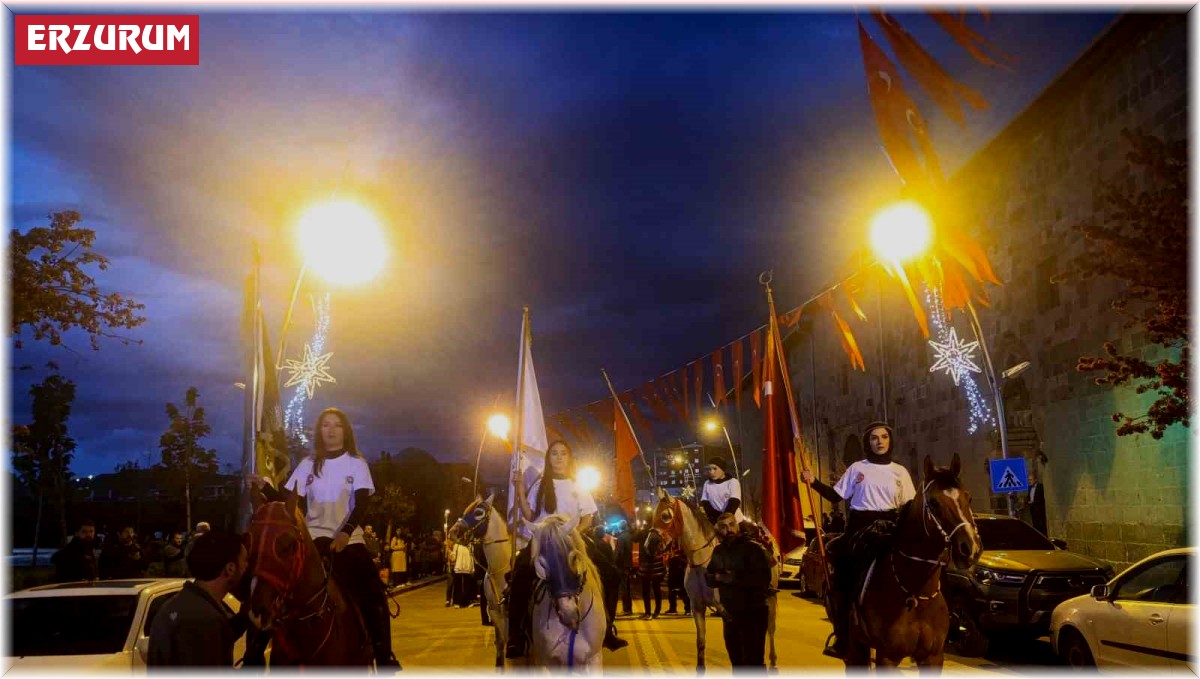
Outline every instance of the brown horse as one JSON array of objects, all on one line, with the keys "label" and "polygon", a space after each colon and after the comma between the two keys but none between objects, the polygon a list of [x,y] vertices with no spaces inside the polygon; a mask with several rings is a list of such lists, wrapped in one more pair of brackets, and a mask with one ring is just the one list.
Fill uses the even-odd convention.
[{"label": "brown horse", "polygon": [[902,511],[895,535],[896,548],[872,562],[865,575],[855,586],[856,600],[850,604],[850,635],[845,662],[848,671],[853,667],[867,667],[870,663],[871,649],[875,649],[876,667],[894,667],[907,657],[912,658],[922,672],[940,673],[944,660],[944,647],[949,624],[948,606],[941,592],[942,570],[949,562],[966,569],[978,560],[982,550],[970,504],[970,497],[959,481],[960,459],[956,453],[949,468],[935,467],[928,455],[924,462],[924,484],[921,494]]},{"label": "brown horse", "polygon": [[271,666],[370,666],[375,659],[366,626],[357,608],[328,574],[297,505],[294,494],[285,502],[266,503],[256,493],[253,501],[254,509],[249,532],[251,542],[249,556],[251,580],[249,618],[258,629],[272,631]]}]

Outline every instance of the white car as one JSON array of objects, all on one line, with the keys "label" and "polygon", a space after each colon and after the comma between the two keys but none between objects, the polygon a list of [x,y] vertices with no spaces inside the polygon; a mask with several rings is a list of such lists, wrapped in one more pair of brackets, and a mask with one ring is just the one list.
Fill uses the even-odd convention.
[{"label": "white car", "polygon": [[[5,616],[11,631],[9,655],[0,666],[3,674],[15,671],[63,670],[73,672],[100,670],[145,673],[149,628],[162,605],[182,588],[186,579],[132,579],[52,584],[15,592],[5,597]],[[236,611],[239,605],[238,600],[228,594],[224,600]],[[244,644],[240,639],[234,653],[235,659],[242,657]]]},{"label": "white car", "polygon": [[800,578],[802,561],[808,545],[801,545],[784,555],[781,567],[780,578],[780,583],[798,582]]},{"label": "white car", "polygon": [[1190,633],[1193,604],[1188,588],[1189,564],[1197,548],[1184,548],[1160,552],[1133,565],[1103,585],[1095,585],[1091,594],[1068,599],[1057,606],[1052,613],[1050,634],[1055,651],[1066,664],[1073,667],[1176,669],[1195,673],[1195,659],[1190,646]]}]

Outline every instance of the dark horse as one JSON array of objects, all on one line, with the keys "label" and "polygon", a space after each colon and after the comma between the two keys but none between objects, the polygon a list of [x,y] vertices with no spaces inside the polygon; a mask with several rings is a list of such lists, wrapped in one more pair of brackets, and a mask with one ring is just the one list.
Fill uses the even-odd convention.
[{"label": "dark horse", "polygon": [[922,672],[940,673],[944,659],[944,646],[949,624],[948,606],[941,592],[942,570],[950,562],[965,569],[973,565],[981,554],[981,545],[970,505],[970,497],[959,481],[960,459],[955,453],[949,468],[935,467],[928,455],[924,462],[924,483],[921,493],[901,511],[895,535],[894,548],[872,562],[854,589],[856,599],[851,603],[850,630],[845,661],[847,668],[869,666],[871,649],[875,649],[876,667],[894,667],[910,656]]},{"label": "dark horse", "polygon": [[306,666],[371,666],[374,656],[366,626],[357,608],[328,574],[303,518],[298,512],[295,496],[290,495],[287,502],[266,502],[256,493],[253,500],[254,510],[249,532],[251,543],[249,553],[251,584],[249,605],[251,622],[260,629],[272,631],[271,666],[299,665]]}]

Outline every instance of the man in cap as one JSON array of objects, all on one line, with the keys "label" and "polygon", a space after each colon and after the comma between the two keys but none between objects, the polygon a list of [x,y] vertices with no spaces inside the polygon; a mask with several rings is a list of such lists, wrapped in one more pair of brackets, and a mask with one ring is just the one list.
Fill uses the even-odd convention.
[{"label": "man in cap", "polygon": [[739,523],[746,520],[740,508],[742,500],[740,483],[738,479],[730,475],[726,461],[721,457],[717,456],[709,459],[704,469],[708,478],[701,491],[700,504],[711,522],[715,525],[718,517],[724,513],[731,513]]}]

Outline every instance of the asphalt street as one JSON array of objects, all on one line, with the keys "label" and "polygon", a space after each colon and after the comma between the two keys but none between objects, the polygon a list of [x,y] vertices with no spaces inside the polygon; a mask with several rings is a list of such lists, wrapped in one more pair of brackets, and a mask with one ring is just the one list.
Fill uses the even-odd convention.
[{"label": "asphalt street", "polygon": [[[457,609],[444,607],[444,585],[438,583],[395,596],[402,612],[393,621],[393,639],[396,653],[407,670],[448,670],[452,668],[489,674],[494,672],[493,628],[481,625],[479,608]],[[631,642],[627,648],[604,654],[604,668],[622,673],[678,675],[695,673],[695,627],[690,617],[664,616],[646,622],[636,618],[641,614],[641,600],[634,600],[635,617],[617,616],[618,633]],[[821,654],[825,638],[831,629],[822,607],[814,600],[800,598],[790,590],[781,591],[775,643],[780,670],[812,670],[841,673],[842,663]],[[946,672],[965,673],[1001,672],[1009,674],[1042,673],[1054,659],[1047,641],[1043,640],[997,647],[984,658],[947,657]],[[726,674],[731,672],[722,637],[722,621],[710,615],[707,620],[707,666],[709,673]],[[917,672],[911,661],[901,668],[905,673]]]}]

